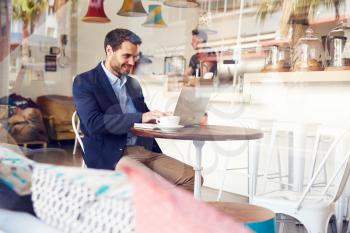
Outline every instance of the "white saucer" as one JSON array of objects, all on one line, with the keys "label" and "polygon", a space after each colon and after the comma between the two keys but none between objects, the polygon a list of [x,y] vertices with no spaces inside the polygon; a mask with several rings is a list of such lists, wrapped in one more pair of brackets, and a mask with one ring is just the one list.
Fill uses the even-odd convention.
[{"label": "white saucer", "polygon": [[179,129],[184,127],[183,125],[169,126],[165,126],[157,125],[157,129],[158,127],[161,131],[168,132],[173,132]]}]

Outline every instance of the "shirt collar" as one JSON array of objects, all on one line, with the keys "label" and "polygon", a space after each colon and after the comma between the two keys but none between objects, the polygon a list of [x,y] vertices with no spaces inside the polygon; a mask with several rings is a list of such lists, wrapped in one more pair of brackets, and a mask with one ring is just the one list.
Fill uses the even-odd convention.
[{"label": "shirt collar", "polygon": [[101,61],[101,65],[112,86],[116,84],[121,87],[125,84],[127,80],[127,76],[126,75],[122,75],[121,78],[120,78],[112,73],[105,67],[104,62],[105,61]]}]

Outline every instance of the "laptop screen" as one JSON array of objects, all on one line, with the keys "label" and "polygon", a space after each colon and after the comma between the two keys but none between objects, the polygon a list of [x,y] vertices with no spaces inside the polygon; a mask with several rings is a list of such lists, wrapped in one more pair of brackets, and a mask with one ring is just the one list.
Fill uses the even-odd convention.
[{"label": "laptop screen", "polygon": [[210,97],[210,95],[203,93],[200,88],[192,87],[182,87],[181,91],[175,108],[174,115],[180,116],[180,124],[185,126],[192,125],[198,125],[206,110]]}]

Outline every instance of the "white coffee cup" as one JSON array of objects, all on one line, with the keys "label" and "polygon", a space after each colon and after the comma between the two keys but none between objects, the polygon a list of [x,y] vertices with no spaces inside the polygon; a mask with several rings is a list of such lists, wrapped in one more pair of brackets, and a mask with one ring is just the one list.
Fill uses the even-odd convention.
[{"label": "white coffee cup", "polygon": [[158,126],[163,127],[174,127],[178,126],[180,121],[180,117],[178,116],[163,116],[161,117],[156,119],[156,122]]},{"label": "white coffee cup", "polygon": [[214,72],[209,72],[205,73],[203,78],[206,79],[212,79],[214,74],[212,73]]}]

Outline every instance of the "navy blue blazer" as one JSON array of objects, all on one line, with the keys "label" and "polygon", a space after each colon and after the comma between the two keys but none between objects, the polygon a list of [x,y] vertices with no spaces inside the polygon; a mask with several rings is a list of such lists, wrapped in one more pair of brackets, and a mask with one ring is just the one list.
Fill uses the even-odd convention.
[{"label": "navy blue blazer", "polygon": [[[88,168],[114,169],[116,164],[120,159],[126,146],[127,134],[133,124],[142,122],[142,113],[150,111],[145,103],[141,87],[136,79],[128,76],[126,84],[126,90],[138,112],[136,113],[123,113],[118,100],[106,75],[100,63],[94,69],[80,74],[74,79],[73,86],[73,97],[81,123],[81,129],[84,135],[83,142],[85,154],[83,156],[85,162]],[[136,143],[137,145],[144,146],[145,148],[154,152],[161,152],[159,147],[154,139],[150,138],[138,137]]]}]

